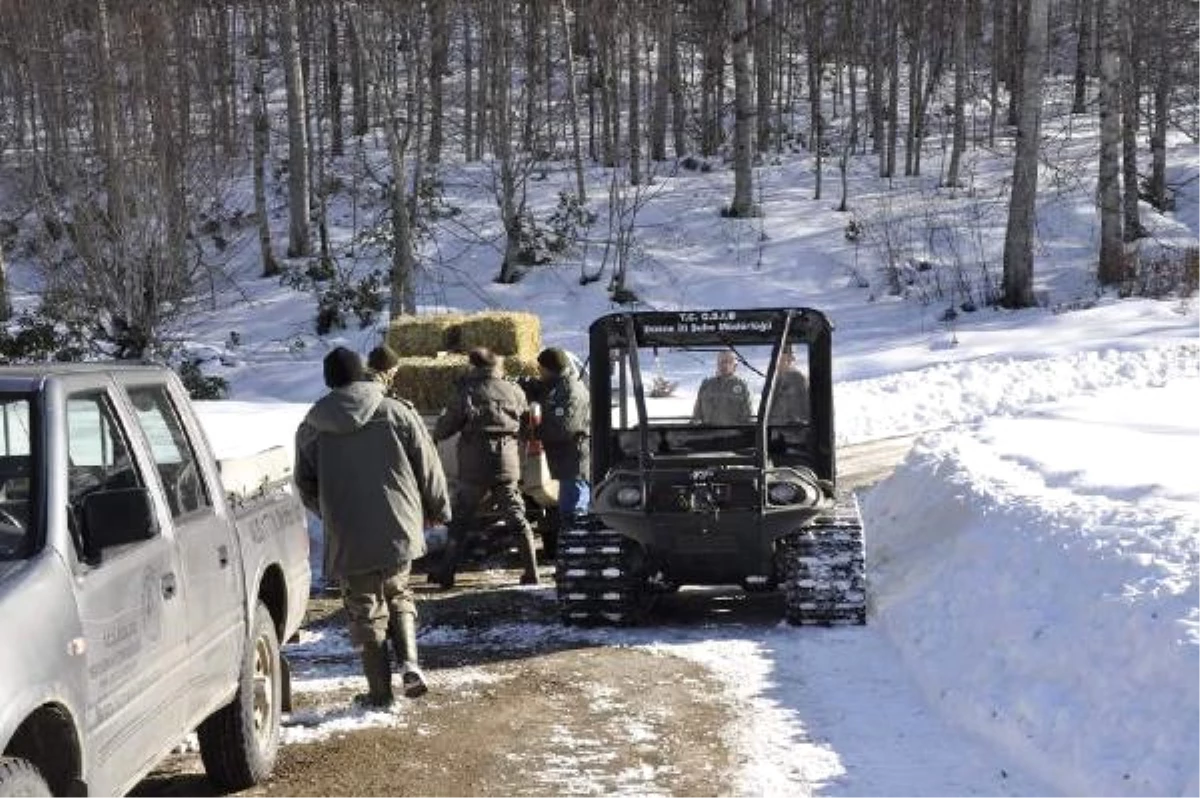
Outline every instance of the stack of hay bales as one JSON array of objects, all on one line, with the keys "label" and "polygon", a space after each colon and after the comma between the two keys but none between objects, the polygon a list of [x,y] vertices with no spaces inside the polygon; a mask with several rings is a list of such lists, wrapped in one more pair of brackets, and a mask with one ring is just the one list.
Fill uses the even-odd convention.
[{"label": "stack of hay bales", "polygon": [[475,347],[486,347],[504,357],[505,376],[536,376],[538,372],[536,358],[541,349],[540,320],[535,314],[520,312],[481,312],[473,314],[444,314],[400,317],[391,322],[386,337],[387,344],[401,357],[394,384],[397,394],[412,402],[422,414],[438,414],[455,395],[455,382],[469,370],[466,352]]}]

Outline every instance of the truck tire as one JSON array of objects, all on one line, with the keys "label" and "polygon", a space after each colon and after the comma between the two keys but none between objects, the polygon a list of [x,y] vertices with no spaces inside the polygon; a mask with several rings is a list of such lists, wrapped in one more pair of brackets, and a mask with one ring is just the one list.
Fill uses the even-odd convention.
[{"label": "truck tire", "polygon": [[30,761],[16,757],[0,757],[0,797],[6,798],[18,796],[49,796],[53,794],[48,785],[36,767]]},{"label": "truck tire", "polygon": [[250,641],[244,656],[237,693],[231,702],[215,712],[201,724],[198,730],[201,757],[210,780],[224,790],[231,792],[247,789],[268,777],[273,769],[279,745],[281,720],[281,669],[279,640],[271,615],[263,603],[259,601],[255,610]]}]

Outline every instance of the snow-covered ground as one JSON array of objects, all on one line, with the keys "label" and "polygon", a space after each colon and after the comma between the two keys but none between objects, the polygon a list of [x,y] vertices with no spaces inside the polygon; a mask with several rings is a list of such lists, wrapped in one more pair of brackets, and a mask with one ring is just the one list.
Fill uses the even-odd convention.
[{"label": "snow-covered ground", "polygon": [[[732,192],[729,172],[663,174],[641,217],[630,282],[647,307],[669,308],[800,306],[822,308],[834,322],[837,434],[842,444],[917,433],[916,445],[894,475],[860,496],[867,530],[870,606],[869,624],[862,629],[721,628],[590,633],[608,642],[701,661],[726,685],[744,720],[730,732],[743,757],[738,791],[747,794],[1089,794],[1196,795],[1200,790],[1200,599],[1198,595],[1200,332],[1197,299],[1121,300],[1097,291],[1093,277],[1097,236],[1091,183],[1043,193],[1034,270],[1043,307],[1015,312],[985,308],[943,321],[964,297],[916,285],[906,298],[888,294],[875,249],[848,241],[834,200],[813,201],[812,159],[797,154],[758,171],[764,218],[737,222],[717,214]],[[191,352],[219,354],[205,368],[231,380],[233,401],[203,404],[204,424],[220,452],[233,457],[270,445],[286,445],[309,402],[322,394],[320,358],[338,343],[365,352],[380,339],[380,326],[315,337],[312,298],[255,276],[252,236],[233,243],[228,269],[241,282],[179,332]],[[578,261],[535,269],[518,285],[496,285],[497,250],[476,238],[445,232],[422,286],[424,309],[509,308],[538,312],[546,342],[581,350],[590,319],[613,310],[600,282],[580,286]],[[971,215],[986,203],[1001,204],[1011,162],[972,149],[973,191],[955,197],[932,189],[935,178],[902,181],[890,195],[867,158],[851,171],[851,203],[864,218],[887,203],[924,225],[936,211],[969,232],[995,276],[1004,216]],[[1171,148],[1171,167],[1183,186],[1178,217],[1144,214],[1158,247],[1197,246],[1197,148],[1185,140]],[[483,167],[453,167],[445,182],[462,214],[457,226],[490,235],[498,229]],[[295,740],[388,719],[350,712],[304,720],[290,732]],[[564,169],[532,189],[534,208],[545,213],[571,178]],[[1094,163],[1094,132],[1078,123],[1073,143],[1083,164]],[[354,674],[328,672],[301,676],[296,688],[316,691]],[[349,202],[333,203],[335,238],[351,228]],[[505,630],[509,639],[581,632],[529,627]],[[604,195],[605,172],[592,170],[593,197]],[[34,287],[14,260],[12,285]],[[274,207],[280,241],[286,228],[279,197]],[[345,647],[337,636],[300,645]],[[247,184],[230,196],[251,209]],[[424,636],[453,635],[455,630],[430,628]]]}]

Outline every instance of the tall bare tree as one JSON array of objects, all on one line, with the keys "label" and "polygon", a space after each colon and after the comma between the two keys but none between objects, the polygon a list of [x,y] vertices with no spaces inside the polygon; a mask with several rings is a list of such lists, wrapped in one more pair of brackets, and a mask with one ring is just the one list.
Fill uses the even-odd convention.
[{"label": "tall bare tree", "polygon": [[1036,216],[1037,179],[1043,75],[1045,69],[1049,19],[1049,0],[1028,0],[1028,15],[1022,72],[1022,100],[1018,116],[1017,150],[1014,162],[1013,183],[1004,248],[1002,305],[1013,308],[1028,307],[1035,304],[1033,289],[1033,241]]},{"label": "tall bare tree", "polygon": [[727,10],[732,50],[735,91],[734,166],[734,196],[728,208],[728,216],[741,218],[755,215],[753,184],[753,136],[755,132],[755,112],[749,58],[749,35],[746,0],[727,0]]},{"label": "tall bare tree", "polygon": [[1098,278],[1102,285],[1114,285],[1126,279],[1127,270],[1123,241],[1119,151],[1121,140],[1120,107],[1120,65],[1121,39],[1118,20],[1119,8],[1118,0],[1096,0],[1098,6],[1097,45],[1100,51],[1100,82],[1099,91],[1100,145],[1098,195],[1101,227]]},{"label": "tall bare tree", "polygon": [[289,149],[288,160],[289,188],[289,236],[288,257],[299,257],[311,254],[309,159],[309,144],[307,134],[307,94],[301,61],[296,0],[282,0],[280,7],[279,29],[287,98],[288,134]]}]

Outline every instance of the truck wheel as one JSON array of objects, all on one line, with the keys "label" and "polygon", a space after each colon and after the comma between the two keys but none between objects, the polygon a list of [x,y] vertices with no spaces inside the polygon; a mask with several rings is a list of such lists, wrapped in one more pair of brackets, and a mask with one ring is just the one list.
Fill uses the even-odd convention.
[{"label": "truck wheel", "polygon": [[263,603],[256,605],[250,642],[243,660],[238,690],[233,700],[206,719],[197,730],[202,760],[209,778],[218,786],[230,792],[246,789],[265,779],[273,769],[279,745],[281,718],[281,670],[279,641],[271,615]]},{"label": "truck wheel", "polygon": [[53,794],[48,785],[36,767],[30,762],[22,758],[12,757],[0,757],[0,796],[7,798],[11,796],[49,796]]}]

